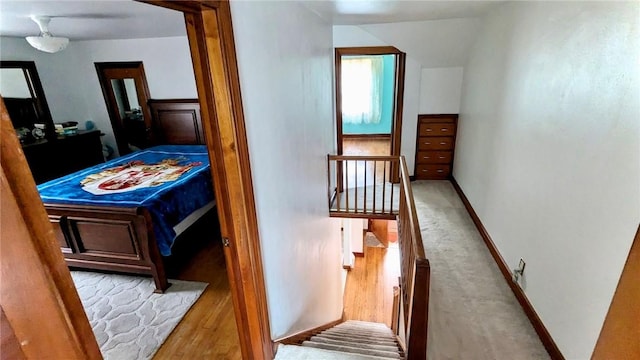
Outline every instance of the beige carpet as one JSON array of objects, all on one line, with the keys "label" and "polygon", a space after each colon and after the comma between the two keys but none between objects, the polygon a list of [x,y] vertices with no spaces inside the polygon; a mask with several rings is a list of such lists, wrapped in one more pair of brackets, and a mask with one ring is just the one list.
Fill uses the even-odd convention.
[{"label": "beige carpet", "polygon": [[84,308],[95,335],[104,359],[109,360],[150,359],[206,288],[207,283],[187,281],[170,280],[171,286],[164,294],[153,294],[155,287],[151,277],[142,277],[79,271],[70,271]]},{"label": "beige carpet", "polygon": [[431,282],[429,322],[428,356],[429,360],[458,359],[490,360],[499,359],[521,360],[528,359],[550,359],[545,349],[490,254],[456,192],[448,181],[415,181],[412,186],[424,244],[431,264]]}]

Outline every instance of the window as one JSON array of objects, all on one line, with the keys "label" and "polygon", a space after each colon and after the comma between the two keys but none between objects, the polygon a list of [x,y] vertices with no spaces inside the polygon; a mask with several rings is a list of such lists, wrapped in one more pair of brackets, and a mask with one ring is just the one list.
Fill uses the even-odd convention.
[{"label": "window", "polygon": [[342,105],[342,119],[343,123],[359,124],[376,124],[380,123],[382,111],[383,61],[382,56],[368,56],[366,57],[343,57],[341,60],[341,83]]}]

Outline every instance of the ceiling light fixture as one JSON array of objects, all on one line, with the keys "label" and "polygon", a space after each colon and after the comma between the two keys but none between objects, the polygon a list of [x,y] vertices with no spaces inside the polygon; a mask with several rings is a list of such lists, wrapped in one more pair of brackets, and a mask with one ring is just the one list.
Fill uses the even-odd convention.
[{"label": "ceiling light fixture", "polygon": [[40,36],[28,36],[26,39],[32,47],[45,52],[54,53],[65,49],[69,42],[69,38],[59,37],[54,37],[48,30],[48,25],[51,19],[49,16],[31,16],[30,18],[37,23],[40,29]]}]

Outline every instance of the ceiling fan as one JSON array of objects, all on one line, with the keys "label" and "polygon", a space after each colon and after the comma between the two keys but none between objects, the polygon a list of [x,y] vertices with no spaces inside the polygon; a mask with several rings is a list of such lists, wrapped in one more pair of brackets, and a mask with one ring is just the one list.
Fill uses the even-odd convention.
[{"label": "ceiling fan", "polygon": [[50,53],[55,53],[65,49],[69,43],[69,39],[65,37],[54,37],[48,30],[48,25],[51,19],[49,16],[33,16],[29,17],[38,24],[40,31],[40,36],[28,36],[26,39],[30,45],[38,50]]}]

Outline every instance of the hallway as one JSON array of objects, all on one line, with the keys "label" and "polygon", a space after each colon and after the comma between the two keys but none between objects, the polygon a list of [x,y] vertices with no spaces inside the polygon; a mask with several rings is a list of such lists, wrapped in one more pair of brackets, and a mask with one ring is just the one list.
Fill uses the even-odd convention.
[{"label": "hallway", "polygon": [[528,319],[504,279],[452,185],[447,181],[417,181],[412,183],[413,193],[426,252],[431,265],[428,354],[430,359],[472,359],[476,360],[503,359],[549,359],[548,355]]}]

